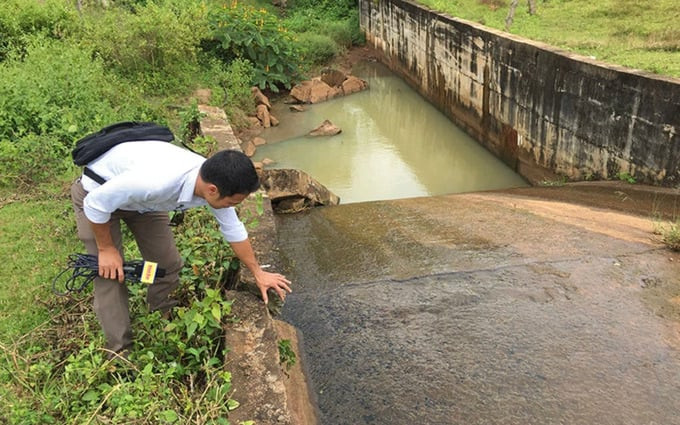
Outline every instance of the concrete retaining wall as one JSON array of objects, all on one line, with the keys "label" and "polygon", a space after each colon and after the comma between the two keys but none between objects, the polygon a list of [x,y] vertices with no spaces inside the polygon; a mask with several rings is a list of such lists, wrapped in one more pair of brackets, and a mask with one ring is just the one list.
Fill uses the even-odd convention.
[{"label": "concrete retaining wall", "polygon": [[680,80],[656,76],[639,71],[608,65],[473,23],[438,13],[406,0],[359,0],[362,27],[369,43],[385,54],[387,64],[461,127],[533,183],[560,175],[575,180],[590,178],[615,178],[618,172],[632,174],[638,181],[677,187],[680,183]]}]

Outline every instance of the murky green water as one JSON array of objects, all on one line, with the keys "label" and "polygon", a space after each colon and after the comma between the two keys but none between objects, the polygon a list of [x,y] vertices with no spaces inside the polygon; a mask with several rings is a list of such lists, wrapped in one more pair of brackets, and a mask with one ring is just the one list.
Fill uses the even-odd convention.
[{"label": "murky green water", "polygon": [[[269,144],[258,148],[253,160],[269,158],[275,161],[274,168],[295,168],[304,170],[340,197],[342,203],[403,198],[527,186],[522,178],[467,135],[401,80],[379,63],[364,63],[352,72],[369,82],[370,90],[316,105],[307,105],[304,113],[291,113],[286,105],[279,105],[273,112],[281,121],[280,126],[266,130],[262,135]],[[327,118],[343,130],[337,136],[314,138],[304,136],[310,131],[320,125]]]}]

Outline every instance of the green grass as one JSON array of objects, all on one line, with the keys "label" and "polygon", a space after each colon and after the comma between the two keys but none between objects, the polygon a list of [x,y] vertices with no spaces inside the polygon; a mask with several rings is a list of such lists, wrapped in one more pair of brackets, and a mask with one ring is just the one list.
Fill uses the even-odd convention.
[{"label": "green grass", "polygon": [[[536,0],[537,14],[529,15],[526,1],[521,1],[516,10],[510,33],[546,43],[566,50],[595,58],[605,62],[639,69],[663,75],[680,77],[680,28],[677,23],[680,19],[680,6],[676,0],[658,0],[651,2],[641,2],[637,0],[602,0],[598,1],[584,0]],[[418,0],[422,4],[453,16],[480,23],[495,29],[505,30],[505,19],[508,13],[510,0]]]},{"label": "green grass", "polygon": [[49,189],[53,192],[36,199],[11,202],[0,207],[0,296],[0,342],[7,343],[19,337],[48,319],[47,307],[43,303],[49,297],[54,297],[51,291],[51,282],[54,277],[64,266],[67,255],[78,249],[80,244],[75,235],[75,224],[68,194],[61,187]]}]

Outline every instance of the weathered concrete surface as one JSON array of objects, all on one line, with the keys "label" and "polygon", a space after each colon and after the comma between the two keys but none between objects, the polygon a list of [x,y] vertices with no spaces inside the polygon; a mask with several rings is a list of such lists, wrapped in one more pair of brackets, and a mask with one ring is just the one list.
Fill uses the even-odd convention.
[{"label": "weathered concrete surface", "polygon": [[208,137],[213,137],[217,142],[219,150],[228,149],[237,150],[241,151],[240,143],[227,119],[225,112],[221,108],[205,105],[198,105],[199,111],[206,115],[200,120],[201,135]]},{"label": "weathered concrete surface", "polygon": [[613,178],[618,172],[628,172],[641,181],[673,186],[680,184],[680,80],[609,65],[473,23],[434,12],[407,0],[360,0],[360,22],[369,43],[384,52],[387,64],[455,122],[534,184],[554,175],[563,175],[576,180],[592,177]]},{"label": "weathered concrete surface", "polygon": [[[258,424],[313,425],[317,423],[316,408],[309,393],[303,369],[303,357],[299,354],[297,364],[288,371],[278,363],[278,341],[289,338],[294,353],[300,353],[297,332],[292,326],[272,318],[270,311],[277,313],[283,304],[274,294],[269,294],[270,303],[266,307],[261,300],[254,279],[248,270],[241,270],[235,277],[235,290],[226,291],[226,298],[234,300],[231,311],[237,321],[225,324],[225,341],[229,351],[225,365],[232,375],[233,396],[241,405],[228,415],[230,422],[235,424],[252,419]],[[271,204],[265,192],[261,190],[244,201],[239,208],[239,216],[249,228],[249,236],[256,256],[261,266],[268,270],[275,270],[279,264],[277,248],[274,242],[275,232]],[[220,149],[232,149],[241,151],[240,140],[235,136],[224,112],[218,108],[201,105],[198,109],[207,114],[200,123],[201,134],[215,137]]]},{"label": "weathered concrete surface", "polygon": [[606,424],[677,423],[680,410],[680,254],[666,250],[656,232],[655,214],[677,218],[678,192],[652,188],[649,196],[640,185],[595,183],[352,204],[313,210],[298,216],[277,216],[281,257],[290,263],[289,277],[296,281],[296,292],[288,297],[282,316],[303,332],[310,382],[318,397],[321,423],[336,424]]}]

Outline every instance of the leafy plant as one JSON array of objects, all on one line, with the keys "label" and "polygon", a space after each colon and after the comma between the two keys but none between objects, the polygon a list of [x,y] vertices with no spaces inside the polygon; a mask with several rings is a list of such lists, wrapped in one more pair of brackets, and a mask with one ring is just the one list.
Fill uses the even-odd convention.
[{"label": "leafy plant", "polygon": [[[179,116],[181,120],[182,138],[183,142],[188,143],[192,143],[200,133],[200,122],[206,115],[200,111],[196,100],[194,99],[191,104],[182,108],[179,112]],[[205,156],[209,155],[206,153],[198,152]]]},{"label": "leafy plant", "polygon": [[187,1],[183,8],[172,8],[150,1],[130,9],[124,8],[114,8],[96,14],[96,19],[84,19],[84,28],[80,37],[82,44],[90,49],[111,69],[119,75],[132,79],[145,88],[156,93],[160,90],[166,91],[178,85],[182,86],[190,84],[189,78],[197,69],[197,54],[201,36],[206,33],[205,7],[199,1]]},{"label": "leafy plant", "polygon": [[220,288],[224,286],[234,272],[239,269],[240,265],[231,248],[225,241],[212,214],[205,208],[196,208],[186,212],[184,222],[176,233],[177,246],[185,262],[185,266],[182,272],[182,279],[190,286],[199,290],[206,288]]},{"label": "leafy plant", "polygon": [[291,341],[287,339],[278,340],[279,362],[281,365],[285,365],[286,370],[290,370],[290,368],[294,366],[296,362],[296,355],[292,348]]},{"label": "leafy plant", "polygon": [[30,2],[19,0],[3,0],[3,6],[0,10],[0,62],[15,53],[20,57],[25,54],[25,50],[31,39],[37,35],[54,39],[62,39],[78,21],[75,8],[68,7],[67,3],[61,0],[48,0],[37,2]]},{"label": "leafy plant", "polygon": [[676,251],[680,251],[680,220],[676,220],[674,223],[670,223],[668,227],[662,227],[661,232],[663,238],[663,242],[672,250]]},{"label": "leafy plant", "polygon": [[246,115],[254,110],[255,104],[251,89],[255,75],[255,71],[253,65],[248,59],[238,58],[231,61],[224,72],[220,82],[221,87],[224,91],[224,102],[225,110],[231,123],[237,126],[247,126]]},{"label": "leafy plant", "polygon": [[627,172],[620,172],[616,174],[616,178],[621,181],[628,182],[626,183],[632,184],[636,183],[636,179],[630,174]]},{"label": "leafy plant", "polygon": [[293,79],[297,74],[299,57],[296,45],[292,36],[277,17],[270,13],[265,9],[260,9],[240,3],[233,0],[230,5],[213,12],[210,16],[213,38],[217,43],[215,53],[226,63],[239,58],[246,59],[251,62],[254,68],[254,84],[263,89],[268,88],[275,92],[279,91],[279,85],[289,88]]},{"label": "leafy plant", "polygon": [[312,64],[317,65],[323,64],[336,56],[339,52],[337,44],[332,39],[326,35],[316,33],[306,32],[301,34],[299,38],[301,45],[301,52],[306,61]]}]

